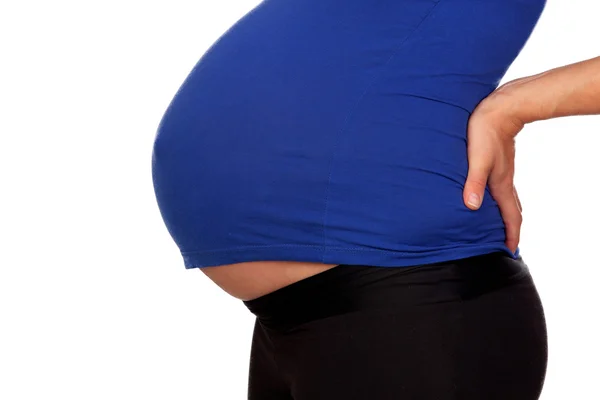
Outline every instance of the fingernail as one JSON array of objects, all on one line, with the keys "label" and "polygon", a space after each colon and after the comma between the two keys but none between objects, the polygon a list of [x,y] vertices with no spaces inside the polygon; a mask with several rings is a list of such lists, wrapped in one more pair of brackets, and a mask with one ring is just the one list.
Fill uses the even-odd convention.
[{"label": "fingernail", "polygon": [[480,203],[480,200],[478,195],[474,193],[471,193],[468,198],[468,204],[474,207],[479,207]]}]

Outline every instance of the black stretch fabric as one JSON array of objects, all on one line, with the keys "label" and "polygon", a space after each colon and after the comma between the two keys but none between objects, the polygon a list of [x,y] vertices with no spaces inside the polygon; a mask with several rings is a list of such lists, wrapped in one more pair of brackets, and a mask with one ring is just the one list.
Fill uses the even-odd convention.
[{"label": "black stretch fabric", "polygon": [[548,354],[546,325],[543,307],[529,269],[521,257],[514,259],[502,251],[458,260],[400,268],[392,268],[343,264],[253,300],[243,302],[256,317],[250,357],[248,400],[421,400],[535,400],[539,398],[545,378]]}]

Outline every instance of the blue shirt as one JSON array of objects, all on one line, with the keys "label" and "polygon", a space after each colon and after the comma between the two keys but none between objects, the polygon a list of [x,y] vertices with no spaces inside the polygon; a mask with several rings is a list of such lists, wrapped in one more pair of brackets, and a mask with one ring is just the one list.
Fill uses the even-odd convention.
[{"label": "blue shirt", "polygon": [[265,0],[238,21],[201,57],[172,100],[159,125],[152,154],[152,174],[158,207],[170,234],[180,250],[186,269],[250,261],[281,260],[398,267],[444,261],[499,251],[518,257],[505,246],[505,231],[499,208],[487,189],[481,209],[473,211],[464,206],[462,193],[467,173],[467,121],[476,104],[493,91],[530,36],[545,6],[544,0]]}]

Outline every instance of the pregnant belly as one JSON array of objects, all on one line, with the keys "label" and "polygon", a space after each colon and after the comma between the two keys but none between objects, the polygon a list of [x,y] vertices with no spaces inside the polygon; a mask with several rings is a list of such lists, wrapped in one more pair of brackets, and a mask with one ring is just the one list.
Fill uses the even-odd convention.
[{"label": "pregnant belly", "polygon": [[527,2],[472,2],[467,9],[458,3],[433,0],[387,1],[377,5],[369,1],[290,1],[266,0],[219,39],[190,73],[161,120],[153,151],[153,179],[158,202],[164,219],[189,268],[198,268],[231,295],[248,300],[341,264],[370,262],[374,265],[399,266],[457,257],[469,251],[503,250],[504,228],[497,205],[488,193],[479,211],[469,211],[462,202],[462,190],[468,168],[466,153],[466,128],[470,113],[481,99],[493,90],[524,43],[539,12]]}]

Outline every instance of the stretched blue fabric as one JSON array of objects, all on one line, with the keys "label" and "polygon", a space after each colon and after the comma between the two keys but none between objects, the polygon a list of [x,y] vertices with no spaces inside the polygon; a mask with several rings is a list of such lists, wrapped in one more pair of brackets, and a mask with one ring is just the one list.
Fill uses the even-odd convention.
[{"label": "stretched blue fabric", "polygon": [[152,175],[157,202],[167,229],[180,250],[186,269],[260,260],[282,260],[396,267],[438,262],[500,251],[520,257],[505,246],[505,228],[497,205],[487,189],[481,209],[473,211],[464,206],[462,193],[467,173],[467,120],[478,103],[494,90],[527,41],[544,9],[545,0],[264,0],[233,25],[200,58],[171,101],[158,127],[152,154]]}]

